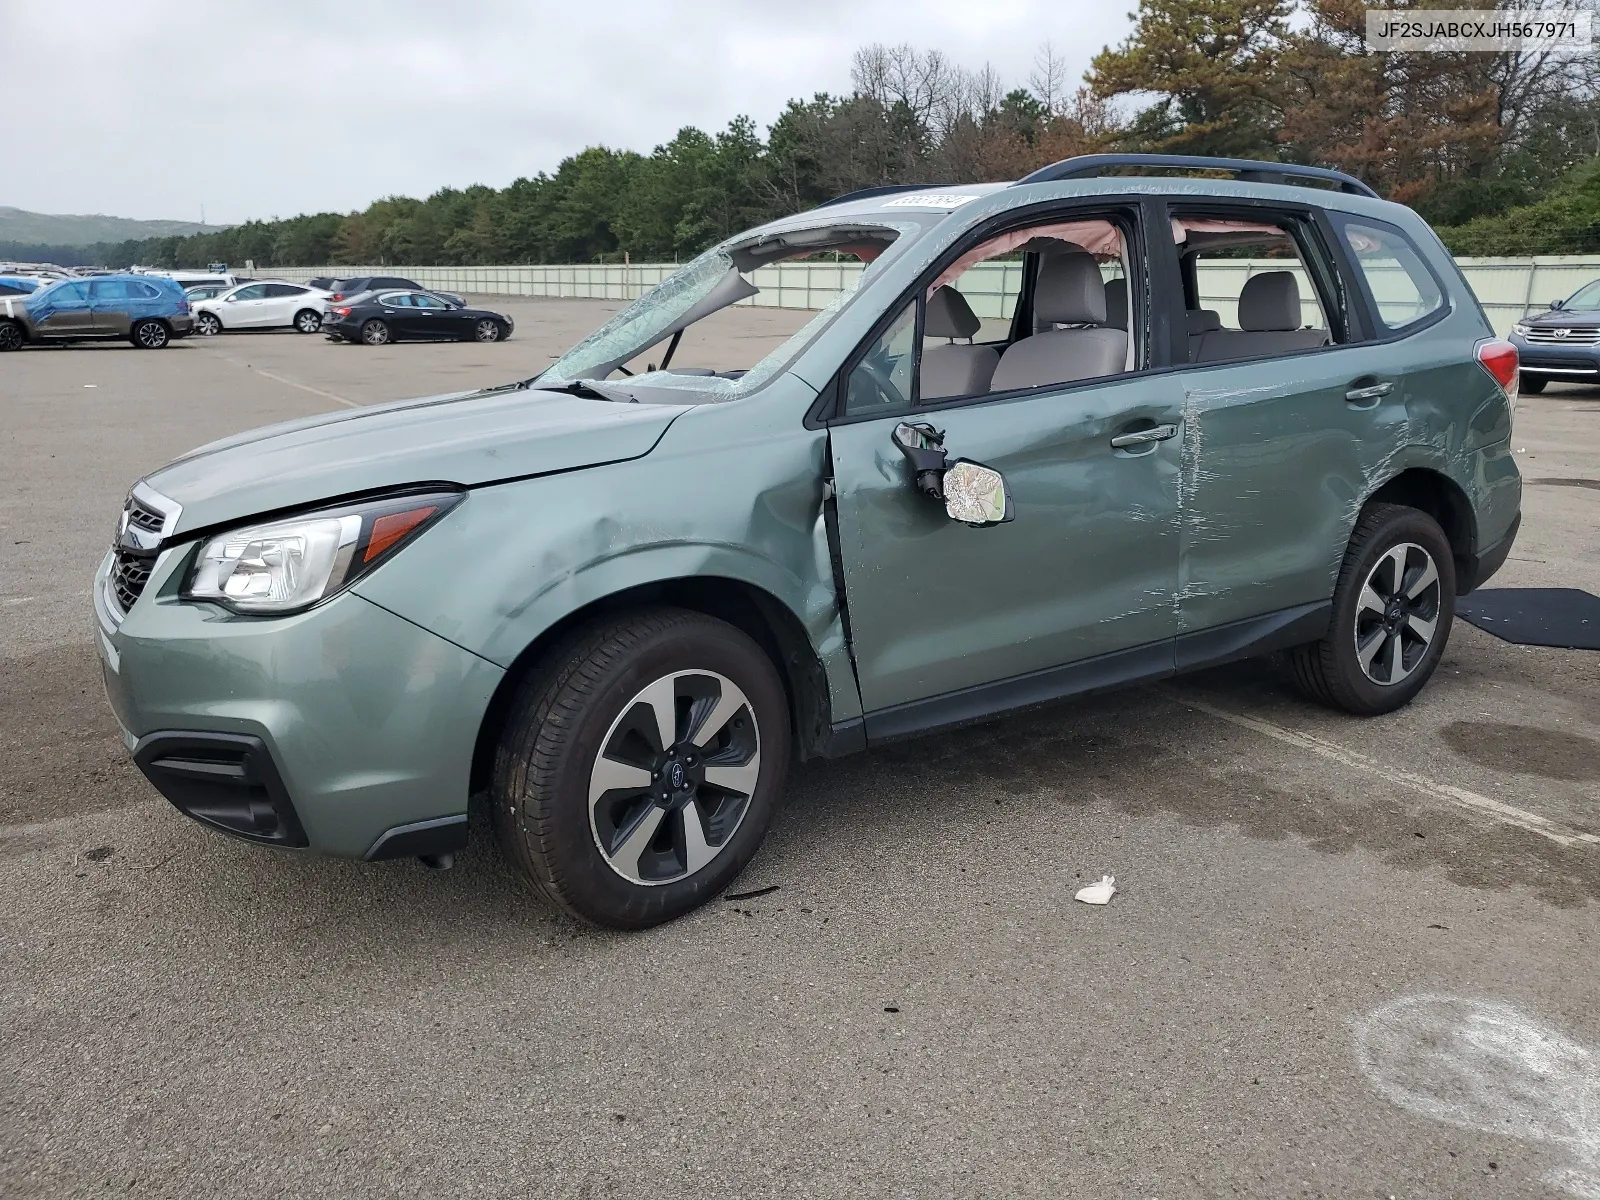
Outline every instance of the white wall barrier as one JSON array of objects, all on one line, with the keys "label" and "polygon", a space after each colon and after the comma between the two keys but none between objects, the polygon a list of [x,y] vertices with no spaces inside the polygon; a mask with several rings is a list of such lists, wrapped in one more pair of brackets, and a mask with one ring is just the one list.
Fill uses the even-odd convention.
[{"label": "white wall barrier", "polygon": [[[487,295],[632,300],[676,270],[676,264],[579,264],[573,265],[435,266],[404,267],[354,266],[260,269],[255,275],[301,281],[325,275],[401,274],[424,286],[450,292]],[[1600,275],[1600,256],[1542,256],[1529,258],[1462,258],[1457,261],[1497,331],[1503,335],[1524,314],[1542,309]],[[823,308],[842,290],[855,285],[863,269],[859,263],[784,263],[758,269],[752,277],[761,293],[741,303],[758,306],[809,309]],[[980,265],[963,278],[962,288],[979,317],[1007,317],[1020,282],[1020,263],[1000,262]],[[1204,306],[1218,309],[1226,323],[1233,324],[1232,305],[1225,297],[1237,296],[1244,275],[1285,268],[1282,259],[1240,259],[1201,265],[1200,282]],[[1308,324],[1323,323],[1304,280],[1300,281]]]}]

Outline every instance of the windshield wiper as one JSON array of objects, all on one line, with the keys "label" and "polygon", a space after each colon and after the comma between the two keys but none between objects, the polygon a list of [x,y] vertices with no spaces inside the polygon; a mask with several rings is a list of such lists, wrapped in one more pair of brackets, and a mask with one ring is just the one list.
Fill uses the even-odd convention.
[{"label": "windshield wiper", "polygon": [[571,395],[616,402],[637,403],[637,398],[631,393],[619,388],[597,383],[593,381],[574,380],[556,384],[539,385],[530,380],[525,384],[533,390],[563,392]]}]

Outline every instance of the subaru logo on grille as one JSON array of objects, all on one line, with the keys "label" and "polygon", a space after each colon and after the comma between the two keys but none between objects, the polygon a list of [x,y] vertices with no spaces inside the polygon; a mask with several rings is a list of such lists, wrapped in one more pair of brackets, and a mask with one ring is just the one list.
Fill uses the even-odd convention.
[{"label": "subaru logo on grille", "polygon": [[1564,339],[1570,336],[1572,332],[1570,328],[1563,327],[1557,328],[1552,331],[1554,337],[1560,339]]}]

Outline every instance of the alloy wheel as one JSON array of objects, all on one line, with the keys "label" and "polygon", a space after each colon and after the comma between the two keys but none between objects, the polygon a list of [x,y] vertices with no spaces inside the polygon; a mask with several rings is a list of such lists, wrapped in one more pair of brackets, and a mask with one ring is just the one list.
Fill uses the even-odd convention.
[{"label": "alloy wheel", "polygon": [[212,336],[220,332],[222,327],[220,321],[215,315],[208,313],[203,313],[196,319],[196,328],[199,333],[205,336]]},{"label": "alloy wheel", "polygon": [[384,322],[377,320],[373,320],[366,323],[362,329],[362,337],[364,342],[369,345],[375,346],[387,344],[390,339],[390,330]]},{"label": "alloy wheel", "polygon": [[1409,541],[1390,548],[1371,569],[1357,600],[1354,635],[1358,662],[1367,678],[1383,687],[1398,684],[1411,675],[1425,659],[1434,640],[1440,611],[1440,582],[1438,568],[1427,549]]},{"label": "alloy wheel", "polygon": [[609,868],[635,884],[664,885],[684,879],[707,867],[728,846],[744,818],[760,777],[761,745],[754,711],[744,692],[725,676],[709,671],[680,671],[652,682],[627,703],[606,734],[591,770],[589,794],[590,824],[596,845]]},{"label": "alloy wheel", "polygon": [[307,310],[301,312],[296,319],[296,327],[302,334],[313,334],[319,331],[322,323],[321,318],[315,313]]},{"label": "alloy wheel", "polygon": [[475,329],[475,339],[480,342],[494,342],[500,339],[500,329],[498,323],[489,319],[482,319],[477,322]]},{"label": "alloy wheel", "polygon": [[150,321],[141,324],[138,328],[136,334],[139,345],[144,348],[151,349],[163,348],[167,341],[167,333],[165,327],[158,322]]},{"label": "alloy wheel", "polygon": [[0,351],[8,351],[20,349],[25,342],[20,327],[10,322],[0,322]]}]

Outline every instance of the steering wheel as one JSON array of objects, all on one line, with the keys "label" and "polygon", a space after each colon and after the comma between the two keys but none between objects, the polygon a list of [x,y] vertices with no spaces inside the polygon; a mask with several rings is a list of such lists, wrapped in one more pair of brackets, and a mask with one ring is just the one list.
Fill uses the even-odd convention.
[{"label": "steering wheel", "polygon": [[850,399],[854,401],[856,393],[855,380],[858,375],[864,375],[872,391],[876,393],[875,403],[884,407],[896,407],[905,403],[906,398],[893,380],[890,371],[872,355],[860,361],[851,375]]}]

